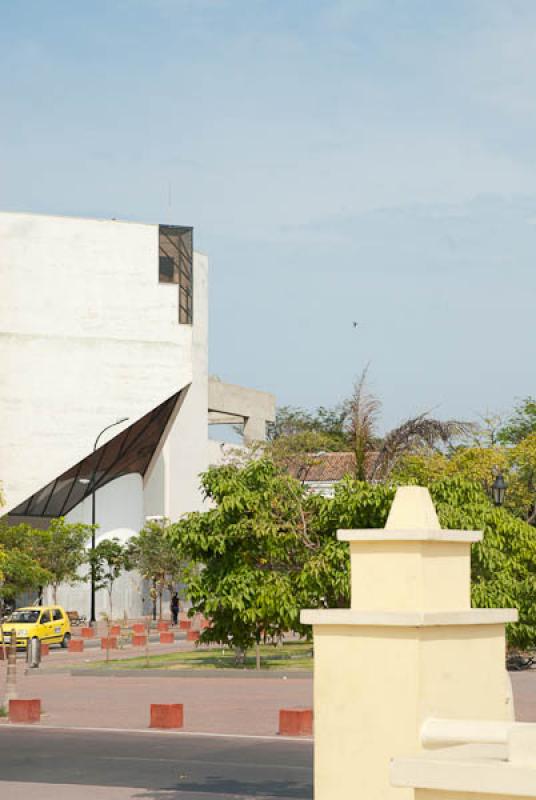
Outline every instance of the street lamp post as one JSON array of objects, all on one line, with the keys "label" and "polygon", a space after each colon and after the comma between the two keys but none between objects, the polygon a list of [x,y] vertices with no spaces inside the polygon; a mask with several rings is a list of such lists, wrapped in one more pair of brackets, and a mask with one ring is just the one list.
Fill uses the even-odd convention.
[{"label": "street lamp post", "polygon": [[[91,543],[91,552],[94,552],[96,545],[96,533],[95,529],[96,521],[96,464],[94,467],[92,481],[92,505],[91,522],[92,526]],[[90,623],[93,627],[96,621],[95,608],[95,567],[92,561],[91,568],[91,593],[90,616]],[[96,452],[101,437],[106,431],[115,426],[121,424],[129,419],[128,417],[123,417],[108,425],[100,431],[95,441],[92,453]]]}]

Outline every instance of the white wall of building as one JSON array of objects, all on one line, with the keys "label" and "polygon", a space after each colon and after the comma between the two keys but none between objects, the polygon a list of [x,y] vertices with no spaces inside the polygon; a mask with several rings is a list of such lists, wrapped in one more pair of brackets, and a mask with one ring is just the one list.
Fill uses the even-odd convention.
[{"label": "white wall of building", "polygon": [[158,226],[114,221],[54,217],[13,213],[0,213],[0,473],[9,510],[90,453],[97,432],[116,419],[127,415],[132,423],[192,381],[192,326],[178,324],[178,286],[158,282]]},{"label": "white wall of building", "polygon": [[168,491],[165,515],[174,521],[188,511],[203,509],[204,502],[199,487],[199,475],[208,467],[208,264],[208,259],[203,255],[197,254],[194,266],[194,325],[192,331],[192,382],[164,447],[166,454]]},{"label": "white wall of building", "polygon": [[[136,535],[144,525],[143,482],[140,475],[130,474],[116,480],[96,492],[96,520],[99,527],[96,536],[96,544],[103,539],[117,538],[123,543],[127,543],[131,536]],[[114,616],[120,616],[126,611],[130,617],[140,616],[142,612],[142,583],[137,573],[129,573],[120,577],[114,585],[113,596],[115,611]],[[59,587],[57,599],[58,603],[68,610],[75,610],[89,618],[90,610],[90,585],[87,581]],[[76,522],[91,523],[91,498],[87,498],[66,516],[67,522]],[[106,590],[101,590],[96,593],[96,613],[98,618],[101,612],[109,613],[109,599]],[[53,601],[50,590],[47,595],[47,599]]]}]

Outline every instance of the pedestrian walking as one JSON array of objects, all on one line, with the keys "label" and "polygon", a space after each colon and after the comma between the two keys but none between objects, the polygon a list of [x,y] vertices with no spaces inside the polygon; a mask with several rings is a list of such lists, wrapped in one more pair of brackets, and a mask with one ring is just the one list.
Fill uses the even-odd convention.
[{"label": "pedestrian walking", "polygon": [[171,606],[172,624],[176,626],[178,622],[179,608],[179,601],[178,594],[175,592],[172,597],[171,602]]}]

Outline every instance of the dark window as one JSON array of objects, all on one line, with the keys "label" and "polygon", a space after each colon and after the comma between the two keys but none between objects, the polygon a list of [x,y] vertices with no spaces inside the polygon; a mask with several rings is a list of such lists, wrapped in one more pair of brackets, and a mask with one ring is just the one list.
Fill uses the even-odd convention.
[{"label": "dark window", "polygon": [[183,324],[192,324],[193,320],[193,228],[178,226],[159,226],[159,281],[163,283],[173,283],[178,285],[178,292],[179,322]]},{"label": "dark window", "polygon": [[53,620],[58,620],[62,621],[63,619],[63,617],[62,613],[60,609],[54,609],[53,612]]},{"label": "dark window", "polygon": [[36,622],[39,616],[39,611],[25,610],[27,611],[15,611],[7,618],[6,622],[21,623],[32,624]]},{"label": "dark window", "polygon": [[48,623],[51,621],[50,616],[50,612],[48,611],[44,611],[41,616],[40,623],[43,624]]}]

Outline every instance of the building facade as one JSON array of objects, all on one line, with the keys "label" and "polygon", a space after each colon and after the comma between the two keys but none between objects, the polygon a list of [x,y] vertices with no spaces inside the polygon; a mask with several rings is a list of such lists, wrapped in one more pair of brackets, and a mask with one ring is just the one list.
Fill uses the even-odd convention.
[{"label": "building facade", "polygon": [[[124,541],[142,528],[147,517],[179,518],[182,514],[203,508],[198,475],[218,458],[218,447],[208,438],[209,422],[242,421],[255,438],[262,438],[266,422],[274,418],[274,396],[208,380],[208,258],[193,249],[193,229],[188,227],[10,213],[0,214],[0,434],[0,473],[9,523],[28,522],[37,527],[60,515],[72,521],[91,522],[93,494],[99,538],[116,536]],[[125,576],[118,591],[118,609],[134,616],[142,610],[142,599],[137,576]],[[85,585],[65,588],[59,601],[86,614],[90,591]],[[96,602],[104,610],[104,595]]]}]

